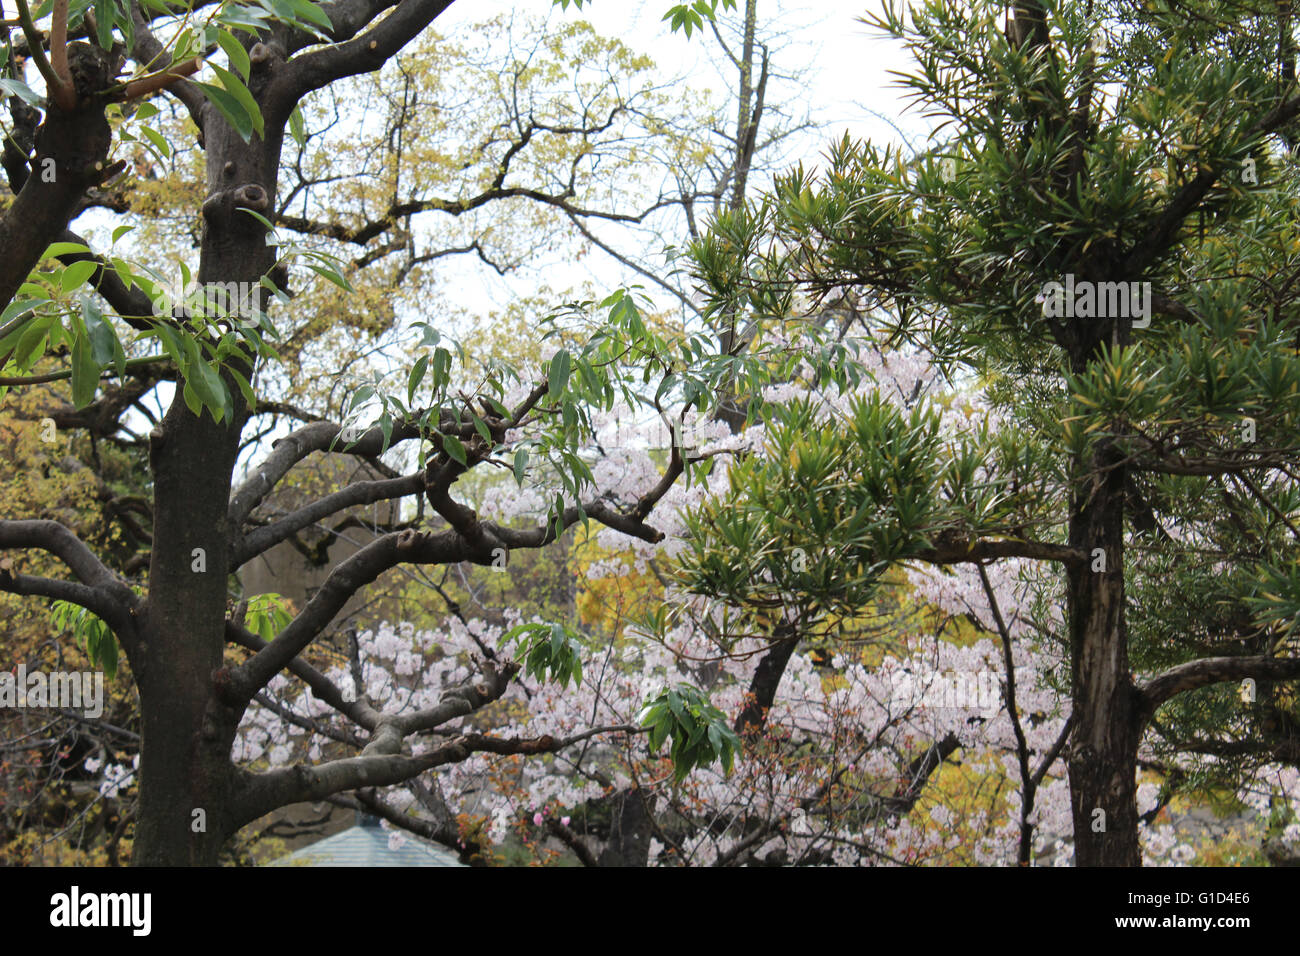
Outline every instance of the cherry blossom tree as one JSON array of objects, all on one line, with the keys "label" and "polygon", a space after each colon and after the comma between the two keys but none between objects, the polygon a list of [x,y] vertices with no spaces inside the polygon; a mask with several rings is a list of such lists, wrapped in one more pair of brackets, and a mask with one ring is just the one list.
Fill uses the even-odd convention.
[{"label": "cherry blossom tree", "polygon": [[[692,707],[717,737],[715,754],[727,754],[730,716],[753,710],[753,666],[771,644],[760,637],[723,638],[734,624],[671,584],[662,594],[682,618],[663,630],[631,628],[598,641],[567,628],[543,632],[549,656],[507,685],[491,706],[461,708],[478,729],[496,738],[572,742],[547,756],[483,750],[388,791],[365,788],[337,801],[375,811],[392,826],[439,840],[475,860],[513,833],[544,856],[547,837],[564,845],[586,863],[626,862],[629,845],[643,862],[689,865],[771,862],[946,862],[959,858],[987,862],[1008,857],[1007,843],[1025,824],[994,799],[959,837],[941,824],[969,816],[951,795],[928,796],[927,785],[954,752],[980,753],[995,776],[1015,766],[1016,741],[996,678],[1003,663],[988,640],[967,649],[932,636],[902,635],[890,656],[869,668],[850,645],[821,667],[803,654],[787,655],[776,696],[758,715],[732,765],[686,767],[659,752],[655,715]],[[324,679],[384,713],[413,713],[460,696],[485,666],[512,672],[529,661],[530,646],[518,647],[522,623],[509,616],[502,625],[451,618],[436,632],[386,624],[356,636],[350,658],[323,672]],[[321,760],[363,744],[356,722],[283,677],[272,682],[242,723],[232,757],[243,766],[274,768]],[[716,462],[709,477],[692,486],[673,485],[657,508],[664,542],[640,541],[633,551],[612,540],[611,558],[588,567],[588,577],[659,574],[685,549],[690,513],[728,486],[728,462],[736,455],[766,455],[762,423],[737,435],[721,421],[704,419],[677,434],[692,459]],[[600,417],[595,439],[605,451],[595,480],[630,502],[656,470],[657,450],[648,446],[629,408]],[[515,519],[534,520],[546,511],[551,491],[533,487],[520,494],[502,482],[485,494],[479,507],[507,507]],[[1062,721],[1051,705],[1022,690],[1021,705],[1037,715],[1026,746],[1042,756],[1059,737]],[[874,368],[900,401],[916,393],[917,365],[897,359]],[[1047,776],[1052,758],[1043,761],[1041,806],[1060,806],[1060,776]],[[459,721],[413,747],[413,756],[437,750],[439,741],[465,734]],[[774,404],[808,391],[786,383],[766,390]],[[1020,686],[1036,686],[1037,670],[1020,660]],[[982,674],[980,687],[943,685],[971,674]],[[847,394],[825,403],[828,410],[848,403]],[[577,675],[563,668],[580,661]]]},{"label": "cherry blossom tree", "polygon": [[[626,861],[629,846],[657,865],[834,864],[840,865],[1069,864],[1073,858],[1069,789],[1061,759],[1071,725],[1059,584],[1030,561],[1012,560],[942,571],[917,567],[896,585],[910,600],[879,609],[893,624],[887,635],[783,598],[781,614],[798,620],[807,651],[787,655],[772,700],[754,709],[753,677],[773,645],[770,634],[751,634],[756,621],[683,589],[672,568],[692,551],[691,524],[719,500],[731,507],[737,458],[787,460],[764,422],[736,434],[720,421],[698,420],[678,436],[714,469],[695,487],[674,486],[659,505],[665,541],[610,548],[610,557],[587,567],[588,579],[641,576],[660,583],[660,609],[616,635],[543,627],[582,667],[556,679],[549,665],[518,676],[495,703],[472,718],[495,736],[572,741],[577,745],[545,756],[480,752],[395,788],[361,790],[337,801],[376,812],[393,828],[437,840],[479,861],[520,841],[544,861],[564,847],[588,865]],[[452,618],[436,631],[384,624],[358,635],[350,660],[337,662],[324,676],[387,711],[403,712],[455,694],[483,659],[529,661],[517,614],[498,624]],[[769,407],[816,405],[817,420],[833,422],[865,397],[882,397],[900,409],[925,399],[941,408],[942,430],[958,435],[971,418],[995,413],[970,395],[942,387],[933,369],[909,355],[861,353],[870,377],[856,389],[825,392],[789,381],[763,390]],[[361,744],[348,720],[303,689],[283,680],[274,683],[242,723],[234,758],[254,765],[283,766]],[[722,714],[743,733],[731,768],[716,763],[686,769],[666,758],[653,737],[658,717],[672,713],[669,689],[721,737]],[[1139,785],[1140,838],[1147,863],[1187,863],[1196,860],[1194,836],[1158,816],[1170,797],[1154,773]],[[630,496],[654,470],[655,449],[643,445],[624,408],[597,427],[612,487]],[[1251,808],[1272,803],[1274,818],[1295,813],[1300,796],[1294,771],[1273,765],[1239,782],[1239,797]],[[513,500],[520,516],[545,507],[546,492],[511,496],[502,484],[497,505]],[[1289,848],[1297,835],[1292,827],[1278,836]],[[1145,761],[1155,756],[1149,739],[1139,752]],[[803,555],[808,568],[826,556]]]}]

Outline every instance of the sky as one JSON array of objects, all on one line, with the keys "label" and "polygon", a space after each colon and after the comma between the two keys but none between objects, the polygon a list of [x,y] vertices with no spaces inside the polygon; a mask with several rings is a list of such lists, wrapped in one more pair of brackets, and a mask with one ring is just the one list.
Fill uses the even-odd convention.
[{"label": "sky", "polygon": [[[806,110],[814,128],[795,136],[773,159],[782,170],[802,162],[806,168],[820,165],[828,143],[844,135],[900,144],[904,134],[914,146],[922,146],[927,125],[917,111],[906,112],[902,93],[889,71],[908,69],[911,57],[893,40],[875,35],[859,18],[869,9],[877,9],[882,0],[848,4],[834,0],[758,0],[759,39],[771,38],[773,73],[799,72],[797,82],[773,82],[766,101],[799,115]],[[581,10],[555,8],[550,0],[521,4],[497,0],[459,0],[435,21],[434,28],[447,37],[463,36],[474,24],[504,13],[531,12],[554,21],[587,19],[601,35],[617,37],[638,52],[649,53],[665,76],[680,76],[686,84],[701,84],[723,94],[725,81],[708,61],[709,53],[719,57],[713,38],[672,32],[662,16],[675,0],[586,0]],[[555,289],[573,286],[588,278],[604,290],[645,280],[597,252],[577,267],[561,261],[538,261],[532,269],[503,279],[469,257],[446,261],[446,274],[457,282],[457,299],[484,310],[501,309],[510,298],[534,291],[542,280]],[[759,177],[753,177],[750,195],[768,184]],[[609,226],[600,224],[602,235],[610,237]],[[741,11],[723,14],[738,21]]]},{"label": "sky", "polygon": [[[870,118],[864,111],[872,108],[895,118],[902,107],[895,90],[890,88],[889,69],[903,69],[909,64],[907,54],[891,41],[874,35],[858,18],[868,9],[876,9],[883,0],[844,3],[840,0],[759,0],[757,8],[762,32],[782,35],[774,61],[777,67],[807,66],[806,99],[816,119],[839,133],[848,128],[852,135],[897,136],[885,123]],[[668,73],[687,72],[700,67],[706,46],[696,34],[688,40],[682,32],[673,33],[661,17],[675,0],[587,0],[581,11],[554,9],[552,16],[588,19],[602,34],[621,37],[628,44],[651,55]],[[460,0],[436,20],[435,28],[444,33],[525,5],[497,0]],[[805,145],[807,161],[815,158],[821,149],[819,136]],[[551,0],[534,0],[532,5],[544,12]]]},{"label": "sky", "polygon": [[[761,39],[771,43],[774,81],[783,74],[798,72],[797,81],[772,82],[766,101],[799,116],[806,111],[813,128],[792,138],[776,159],[781,169],[801,162],[808,167],[819,165],[827,143],[844,135],[898,143],[904,130],[914,145],[923,144],[925,122],[916,112],[905,113],[902,97],[889,71],[907,69],[911,59],[895,42],[875,35],[858,19],[868,6],[831,0],[758,0]],[[674,0],[587,0],[582,10],[561,10],[545,0],[522,4],[498,0],[459,0],[435,21],[434,30],[447,37],[464,36],[476,23],[513,12],[549,17],[552,23],[586,18],[601,35],[618,37],[637,52],[650,55],[665,76],[678,77],[683,84],[708,86],[723,94],[725,82],[706,57],[717,48],[711,37],[673,33],[662,16]],[[605,291],[643,279],[599,253],[575,263],[565,260],[538,263],[504,279],[470,256],[443,259],[446,281],[459,303],[480,315],[502,309],[514,298],[535,291],[541,282],[560,289],[588,282]],[[157,397],[165,404],[171,397],[163,388]],[[759,190],[767,184],[756,177],[751,185]],[[395,355],[394,363],[409,362]]]}]

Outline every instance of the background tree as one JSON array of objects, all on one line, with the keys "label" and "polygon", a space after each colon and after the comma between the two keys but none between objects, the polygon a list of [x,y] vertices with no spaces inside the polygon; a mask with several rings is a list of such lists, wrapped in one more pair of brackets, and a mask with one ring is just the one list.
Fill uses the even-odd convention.
[{"label": "background tree", "polygon": [[[1000,6],[960,7],[936,1],[907,9],[889,4],[871,22],[912,49],[918,68],[902,82],[947,125],[932,150],[913,162],[847,139],[832,147],[824,174],[791,173],[766,203],[722,217],[696,251],[698,275],[713,288],[715,310],[788,315],[795,285],[818,292],[857,286],[885,295],[890,308],[874,319],[882,337],[915,345],[953,375],[974,376],[1009,429],[994,435],[980,422],[958,441],[941,443],[929,417],[866,402],[853,411],[812,472],[841,477],[843,537],[834,537],[835,570],[772,568],[774,588],[835,597],[851,577],[870,586],[891,563],[978,563],[1009,557],[1051,562],[1061,570],[1065,610],[1060,636],[1071,660],[1072,729],[1068,746],[1076,861],[1083,865],[1139,863],[1136,758],[1144,731],[1176,695],[1250,679],[1270,696],[1266,711],[1294,706],[1286,683],[1300,674],[1292,647],[1297,379],[1290,231],[1293,167],[1279,155],[1300,108],[1289,63],[1293,23],[1271,3],[1255,12],[1235,5],[1156,6],[1136,16],[1127,5],[1014,4],[1015,29],[1004,32]],[[1219,576],[1215,615],[1198,615],[1191,641],[1158,611],[1160,591],[1189,586],[1211,566]],[[720,510],[718,544],[741,532],[820,540],[805,511],[786,508],[756,520],[751,509]],[[702,566],[700,586],[734,600],[744,598],[745,561]],[[1074,289],[1117,293],[1110,306],[1061,308],[1064,282]],[[1243,740],[1248,710],[1219,708],[1218,735]],[[1221,484],[1231,501],[1206,495]]]}]

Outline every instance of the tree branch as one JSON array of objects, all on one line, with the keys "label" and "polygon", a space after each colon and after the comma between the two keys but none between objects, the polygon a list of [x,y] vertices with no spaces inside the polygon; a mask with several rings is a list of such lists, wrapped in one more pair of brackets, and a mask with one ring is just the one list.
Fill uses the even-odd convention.
[{"label": "tree branch", "polygon": [[995,559],[1012,557],[1059,562],[1065,564],[1086,562],[1089,558],[1085,551],[1067,546],[1038,541],[1005,539],[991,540],[984,539],[971,541],[944,541],[934,547],[923,549],[911,556],[911,560],[918,560],[937,565],[964,563],[978,563]]},{"label": "tree branch", "polygon": [[[293,58],[287,65],[282,78],[276,81],[268,101],[273,99],[275,108],[287,114],[303,96],[342,78],[375,71],[417,36],[451,5],[452,0],[401,0],[390,14],[367,32]],[[390,5],[386,0],[373,0],[365,4],[345,4],[336,9],[347,18],[339,24],[338,34],[354,31],[369,22]]]},{"label": "tree branch", "polygon": [[531,755],[553,753],[593,736],[612,733],[642,733],[645,729],[626,724],[596,727],[560,740],[549,735],[533,738],[502,739],[476,733],[461,735],[421,756],[393,755],[344,758],[313,767],[298,766],[257,774],[244,774],[240,793],[234,802],[234,812],[241,825],[288,803],[321,800],[335,793],[366,787],[386,786],[400,783],[430,769],[467,760],[475,753],[492,753],[502,755]]},{"label": "tree branch", "polygon": [[1212,684],[1242,680],[1249,678],[1261,680],[1291,680],[1300,678],[1300,658],[1278,658],[1258,656],[1204,658],[1175,666],[1137,687],[1141,702],[1139,711],[1145,724],[1159,706],[1179,693]]},{"label": "tree branch", "polygon": [[[1123,268],[1126,274],[1139,275],[1145,272],[1151,264],[1171,247],[1178,231],[1186,217],[1196,209],[1209,191],[1218,181],[1223,171],[1210,167],[1200,171],[1196,177],[1178,190],[1155,220],[1149,233],[1136,243],[1123,259]],[[1254,124],[1247,132],[1247,136],[1272,132],[1300,114],[1300,96],[1280,104]]]},{"label": "tree branch", "polygon": [[14,575],[7,569],[0,570],[0,588],[21,593],[41,594],[72,601],[93,611],[110,626],[129,650],[134,648],[135,636],[134,620],[138,599],[128,585],[112,573],[70,529],[54,520],[0,520],[0,550],[37,548],[48,552],[59,558],[76,576],[85,590],[68,582]]},{"label": "tree branch", "polygon": [[257,529],[231,544],[231,568],[239,568],[253,558],[296,533],[328,516],[350,507],[417,494],[424,488],[423,476],[419,473],[395,479],[357,482],[299,509],[271,524]]},{"label": "tree branch", "polygon": [[199,59],[178,64],[171,62],[164,48],[154,35],[149,24],[142,14],[138,0],[131,2],[131,13],[135,31],[134,58],[142,64],[151,65],[167,60],[167,65],[151,76],[144,77],[127,87],[123,94],[123,98],[134,98],[152,93],[164,88],[173,95],[184,105],[202,136],[208,104],[207,100],[199,88],[180,78],[197,70],[201,63]]}]

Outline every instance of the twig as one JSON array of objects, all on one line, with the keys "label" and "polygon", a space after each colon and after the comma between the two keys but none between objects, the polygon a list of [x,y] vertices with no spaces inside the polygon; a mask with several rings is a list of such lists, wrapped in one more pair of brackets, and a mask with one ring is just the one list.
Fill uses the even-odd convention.
[{"label": "twig", "polygon": [[[69,87],[68,93],[63,93],[63,79],[55,72],[45,54],[42,34],[36,29],[26,0],[16,0],[19,21],[24,35],[28,41],[29,53],[38,70],[46,82],[50,98],[62,109],[71,109],[66,105],[68,96],[74,95]],[[66,0],[57,0],[62,4],[64,12],[63,32],[66,41]],[[64,58],[64,68],[66,71],[66,42],[63,52]],[[55,24],[57,28],[58,18],[56,13]],[[51,46],[54,47],[52,30]]]},{"label": "twig", "polygon": [[54,0],[50,38],[50,57],[52,71],[60,82],[52,92],[55,100],[63,111],[72,111],[76,105],[76,95],[68,65],[67,48],[68,0]]},{"label": "twig", "polygon": [[127,84],[121,94],[122,98],[128,100],[147,96],[164,88],[176,81],[197,72],[203,62],[202,57],[195,57],[191,59],[177,64],[173,64],[160,71],[146,76]]}]

